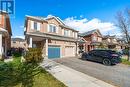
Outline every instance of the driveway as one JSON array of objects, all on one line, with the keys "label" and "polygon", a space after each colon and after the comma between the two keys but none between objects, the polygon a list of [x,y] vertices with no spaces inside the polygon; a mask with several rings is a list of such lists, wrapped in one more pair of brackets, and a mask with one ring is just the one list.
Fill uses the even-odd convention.
[{"label": "driveway", "polygon": [[94,62],[88,61],[83,60],[79,58],[62,58],[60,59],[54,59],[54,61],[55,61],[66,66],[81,72],[94,77],[98,79],[102,80],[113,85],[120,87],[130,87],[130,66],[122,65],[124,64],[119,64],[112,66],[106,66],[102,64]]}]

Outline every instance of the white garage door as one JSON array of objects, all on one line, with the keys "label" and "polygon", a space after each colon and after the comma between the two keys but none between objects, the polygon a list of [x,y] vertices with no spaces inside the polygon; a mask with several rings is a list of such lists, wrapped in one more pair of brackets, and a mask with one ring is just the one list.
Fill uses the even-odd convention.
[{"label": "white garage door", "polygon": [[72,46],[66,46],[65,49],[65,57],[70,57],[75,56],[74,47]]}]

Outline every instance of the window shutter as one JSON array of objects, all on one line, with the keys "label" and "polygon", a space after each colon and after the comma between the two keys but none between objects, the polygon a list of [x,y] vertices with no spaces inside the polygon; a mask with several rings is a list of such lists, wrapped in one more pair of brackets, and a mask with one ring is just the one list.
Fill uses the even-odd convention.
[{"label": "window shutter", "polygon": [[71,36],[71,30],[67,31],[69,32],[69,36]]},{"label": "window shutter", "polygon": [[77,32],[75,32],[75,38],[77,38]]},{"label": "window shutter", "polygon": [[64,35],[64,29],[62,29],[62,35]]},{"label": "window shutter", "polygon": [[40,23],[37,23],[37,30],[40,31]]},{"label": "window shutter", "polygon": [[71,36],[75,37],[74,34],[74,32],[72,32],[73,35]]},{"label": "window shutter", "polygon": [[50,28],[48,23],[47,25],[47,32],[51,31],[48,29]]},{"label": "window shutter", "polygon": [[60,28],[56,26],[56,33],[58,33],[59,29]]},{"label": "window shutter", "polygon": [[34,29],[34,21],[31,21],[31,29]]}]

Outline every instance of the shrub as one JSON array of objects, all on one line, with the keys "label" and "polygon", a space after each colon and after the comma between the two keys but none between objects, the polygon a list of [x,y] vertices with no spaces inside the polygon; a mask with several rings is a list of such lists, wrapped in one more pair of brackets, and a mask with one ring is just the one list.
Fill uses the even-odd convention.
[{"label": "shrub", "polygon": [[22,54],[18,52],[14,52],[13,55],[13,57],[21,57],[22,55]]},{"label": "shrub", "polygon": [[29,51],[27,51],[24,57],[27,63],[28,62],[38,62],[36,63],[42,62],[43,59],[42,54],[42,49],[40,48],[29,48]]},{"label": "shrub", "polygon": [[124,55],[128,55],[128,48],[123,50],[122,50]]}]

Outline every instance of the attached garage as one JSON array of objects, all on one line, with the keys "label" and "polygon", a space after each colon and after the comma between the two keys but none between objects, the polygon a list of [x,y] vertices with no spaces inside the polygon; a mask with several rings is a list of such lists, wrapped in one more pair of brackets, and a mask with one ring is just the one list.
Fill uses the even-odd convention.
[{"label": "attached garage", "polygon": [[60,55],[61,51],[60,46],[48,46],[48,58],[51,59],[56,58],[60,58]]},{"label": "attached garage", "polygon": [[70,57],[75,56],[75,51],[74,53],[75,49],[74,51],[74,46],[66,46],[65,49],[65,57]]}]

